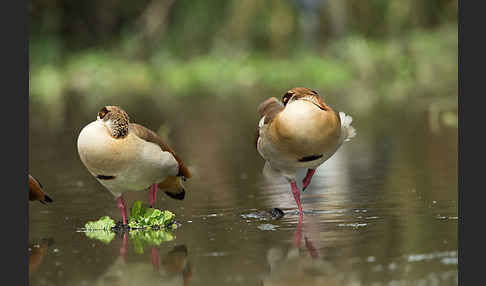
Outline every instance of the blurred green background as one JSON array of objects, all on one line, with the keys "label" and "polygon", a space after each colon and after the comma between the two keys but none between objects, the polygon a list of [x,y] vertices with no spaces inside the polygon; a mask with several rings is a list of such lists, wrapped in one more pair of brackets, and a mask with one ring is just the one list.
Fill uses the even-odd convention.
[{"label": "blurred green background", "polygon": [[[30,0],[30,100],[46,102],[55,101],[73,91],[94,96],[148,94],[163,93],[168,96],[215,95],[221,96],[262,94],[272,92],[269,96],[279,96],[294,86],[312,87],[325,94],[347,93],[346,100],[353,112],[366,112],[381,102],[432,109],[456,109],[458,90],[458,54],[457,1],[447,0],[422,1],[418,0],[397,1],[381,0],[366,1],[348,0],[272,0],[185,1],[169,0],[112,1]],[[458,116],[448,115],[447,123],[456,124]]]}]

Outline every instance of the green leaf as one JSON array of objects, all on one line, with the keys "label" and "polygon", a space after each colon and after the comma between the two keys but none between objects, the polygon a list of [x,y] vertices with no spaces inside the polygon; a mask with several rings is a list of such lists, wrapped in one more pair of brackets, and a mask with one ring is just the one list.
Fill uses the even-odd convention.
[{"label": "green leaf", "polygon": [[112,219],[108,216],[104,216],[99,219],[100,220],[94,221],[88,221],[85,225],[86,230],[111,230],[111,228],[115,226],[115,223],[113,219]]},{"label": "green leaf", "polygon": [[167,227],[172,224],[173,224],[175,216],[172,212],[166,210],[162,211],[160,209],[150,208],[145,208],[139,200],[133,204],[131,211],[131,216],[129,219],[129,227],[133,229],[146,228],[148,229],[153,228],[163,228]]},{"label": "green leaf", "polygon": [[108,216],[102,216],[99,220],[95,221],[88,221],[85,225],[86,233],[85,231],[86,236],[92,239],[96,239],[106,244],[108,244],[112,241],[116,234],[110,231],[115,225],[115,221]]},{"label": "green leaf", "polygon": [[143,215],[142,208],[142,202],[140,201],[136,201],[133,205],[131,209],[131,217],[136,218],[134,217],[139,217]]}]

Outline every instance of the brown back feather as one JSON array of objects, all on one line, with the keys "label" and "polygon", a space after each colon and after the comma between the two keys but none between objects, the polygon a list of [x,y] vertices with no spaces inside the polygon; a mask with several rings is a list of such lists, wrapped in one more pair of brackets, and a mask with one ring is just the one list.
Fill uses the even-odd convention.
[{"label": "brown back feather", "polygon": [[[284,107],[282,103],[276,98],[275,97],[271,97],[266,100],[260,104],[258,108],[258,112],[261,118],[265,115],[264,124],[267,124],[271,122],[280,111],[284,109]],[[258,143],[259,133],[259,128],[258,126],[256,130],[255,145],[259,144]]]},{"label": "brown back feather", "polygon": [[260,118],[264,116],[265,116],[264,124],[266,124],[272,121],[279,112],[284,109],[284,107],[278,99],[274,97],[271,97],[260,104],[258,108],[258,112],[260,116]]},{"label": "brown back feather", "polygon": [[180,158],[169,145],[164,142],[156,133],[149,129],[139,124],[135,123],[129,123],[130,131],[142,139],[149,142],[153,143],[158,144],[163,151],[166,151],[171,153],[179,164],[179,171],[178,176],[183,176],[187,178],[192,177],[188,169],[184,164]]}]

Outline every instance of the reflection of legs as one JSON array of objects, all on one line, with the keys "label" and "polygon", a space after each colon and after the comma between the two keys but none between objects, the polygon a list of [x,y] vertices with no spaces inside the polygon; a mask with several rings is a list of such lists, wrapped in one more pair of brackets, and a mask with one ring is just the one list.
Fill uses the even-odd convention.
[{"label": "reflection of legs", "polygon": [[125,257],[127,249],[127,234],[125,231],[123,234],[122,246],[120,248],[120,255],[124,260],[125,258]]},{"label": "reflection of legs", "polygon": [[[299,221],[294,233],[294,238],[293,247],[296,248],[300,248],[300,244],[302,237],[302,232],[303,234],[302,228],[303,220],[303,216],[299,216]],[[314,259],[318,257],[318,252],[314,246],[312,242],[308,237],[304,235],[304,237],[305,245],[311,256]]]},{"label": "reflection of legs", "polygon": [[296,180],[291,180],[290,182],[293,195],[296,202],[299,210],[300,216],[303,216],[303,213],[300,198],[300,192],[295,181]]},{"label": "reflection of legs", "polygon": [[120,210],[122,214],[123,224],[127,225],[126,209],[125,202],[122,195],[120,195],[117,199],[117,205]]},{"label": "reflection of legs", "polygon": [[156,195],[158,188],[157,184],[154,184],[150,187],[149,192],[149,202],[152,208],[155,203],[156,199]]},{"label": "reflection of legs", "polygon": [[311,240],[309,239],[305,236],[304,238],[306,247],[310,253],[311,257],[314,259],[318,257],[318,253]]},{"label": "reflection of legs", "polygon": [[300,247],[300,243],[302,235],[302,228],[303,216],[299,216],[299,220],[298,224],[294,233],[294,242],[293,247],[295,248]]},{"label": "reflection of legs", "polygon": [[303,182],[303,192],[308,187],[315,172],[315,169],[308,169],[305,177],[302,182]]},{"label": "reflection of legs", "polygon": [[160,268],[160,257],[158,251],[158,249],[154,246],[152,246],[151,253],[151,258],[152,264],[154,268],[154,269],[158,271]]}]

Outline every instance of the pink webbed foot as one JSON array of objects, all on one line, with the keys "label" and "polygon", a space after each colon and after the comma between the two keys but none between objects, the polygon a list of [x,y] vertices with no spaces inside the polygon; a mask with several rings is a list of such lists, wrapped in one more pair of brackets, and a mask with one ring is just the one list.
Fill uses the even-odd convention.
[{"label": "pink webbed foot", "polygon": [[307,173],[305,177],[302,182],[303,184],[303,190],[301,191],[306,191],[304,190],[308,187],[315,172],[315,169],[308,169]]},{"label": "pink webbed foot", "polygon": [[156,201],[156,196],[158,188],[157,184],[154,184],[150,187],[149,192],[149,201],[150,207],[153,207]]},{"label": "pink webbed foot", "polygon": [[123,223],[125,226],[127,223],[126,206],[123,196],[119,196],[117,199],[117,205],[120,210],[122,215]]}]

